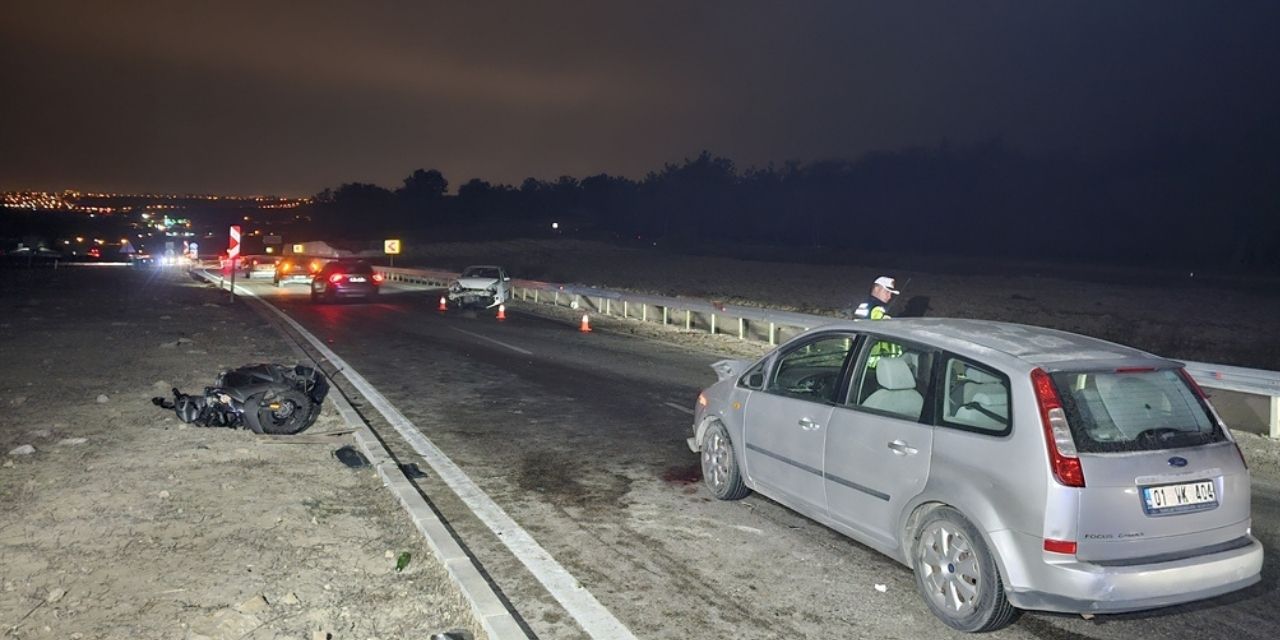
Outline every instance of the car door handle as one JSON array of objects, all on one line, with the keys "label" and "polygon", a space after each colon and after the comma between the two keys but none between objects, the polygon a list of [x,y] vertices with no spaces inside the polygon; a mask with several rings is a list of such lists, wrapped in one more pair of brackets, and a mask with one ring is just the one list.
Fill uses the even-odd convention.
[{"label": "car door handle", "polygon": [[910,446],[905,442],[901,440],[895,440],[888,443],[888,448],[896,454],[901,456],[918,454],[917,449]]},{"label": "car door handle", "polygon": [[802,418],[797,422],[801,428],[806,431],[811,431],[819,429],[822,426],[808,418]]}]

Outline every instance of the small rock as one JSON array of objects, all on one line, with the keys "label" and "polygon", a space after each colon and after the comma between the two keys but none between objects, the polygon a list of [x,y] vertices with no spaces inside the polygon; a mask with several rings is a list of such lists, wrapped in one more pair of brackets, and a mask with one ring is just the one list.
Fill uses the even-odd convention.
[{"label": "small rock", "polygon": [[40,429],[38,430],[33,430],[28,432],[28,436],[29,435],[35,438],[47,438],[51,436],[51,431],[44,429]]},{"label": "small rock", "polygon": [[57,445],[64,446],[70,446],[83,444],[87,442],[87,438],[81,437],[74,437],[70,438],[65,438],[59,441]]},{"label": "small rock", "polygon": [[300,598],[293,592],[289,592],[280,599],[280,602],[286,605],[297,605],[301,604]]},{"label": "small rock", "polygon": [[17,447],[9,451],[9,455],[14,456],[29,455],[35,453],[36,449],[32,445],[26,444]]},{"label": "small rock", "polygon": [[874,587],[876,591],[883,593],[887,592],[887,585],[883,584],[875,584]]},{"label": "small rock", "polygon": [[14,406],[15,407],[24,404],[27,399],[25,396],[16,396],[9,401],[10,406]]},{"label": "small rock", "polygon": [[384,558],[388,559],[392,559],[396,557],[396,554],[391,550],[386,550],[384,554]]},{"label": "small rock", "polygon": [[110,401],[110,399],[107,395],[103,394],[99,394],[95,400],[99,403],[106,403]]},{"label": "small rock", "polygon": [[61,588],[55,588],[49,592],[46,598],[46,602],[51,603],[55,603],[62,599],[67,593],[65,589]]},{"label": "small rock", "polygon": [[0,465],[6,468],[10,468],[14,466],[14,462],[11,460],[7,460],[2,464],[4,465]]},{"label": "small rock", "polygon": [[468,631],[460,629],[455,629],[450,631],[434,634],[430,636],[430,640],[473,640],[474,636]]},{"label": "small rock", "polygon": [[157,496],[162,499],[168,499],[171,495],[169,491],[165,490],[161,490],[163,491],[158,492]]},{"label": "small rock", "polygon": [[258,594],[236,606],[235,609],[241,613],[250,614],[258,613],[269,609],[270,605],[266,598],[262,594]]},{"label": "small rock", "polygon": [[176,340],[176,344],[179,345],[191,344],[194,342],[191,338],[181,337]]}]

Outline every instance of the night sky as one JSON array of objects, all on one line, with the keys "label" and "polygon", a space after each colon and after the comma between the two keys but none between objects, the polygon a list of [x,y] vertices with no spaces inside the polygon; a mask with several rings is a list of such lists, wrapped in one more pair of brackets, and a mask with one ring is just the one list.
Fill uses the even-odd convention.
[{"label": "night sky", "polygon": [[305,194],[356,179],[395,187],[413,168],[439,168],[455,187],[473,176],[499,182],[605,172],[635,177],[706,149],[744,166],[856,156],[868,151],[998,139],[1031,153],[1067,150],[1088,157],[1167,137],[1230,144],[1280,132],[1280,2],[654,2],[301,3],[8,2],[0,23],[0,190],[29,189]]}]

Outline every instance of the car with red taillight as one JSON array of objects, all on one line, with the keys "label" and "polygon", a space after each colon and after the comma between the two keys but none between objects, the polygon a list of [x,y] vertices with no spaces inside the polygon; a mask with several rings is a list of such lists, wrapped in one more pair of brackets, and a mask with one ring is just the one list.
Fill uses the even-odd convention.
[{"label": "car with red taillight", "polygon": [[320,272],[333,258],[298,255],[282,256],[275,264],[273,282],[278,287],[282,287],[288,284],[297,282],[302,283],[310,283],[316,274]]},{"label": "car with red taillight", "polygon": [[719,499],[740,499],[754,490],[912,567],[923,602],[944,623],[963,632],[989,631],[1010,624],[1022,609],[1092,614],[1142,610],[1211,598],[1259,582],[1264,549],[1251,534],[1250,476],[1242,454],[1211,404],[1180,363],[1128,347],[1067,332],[1007,323],[932,318],[842,322],[806,331],[757,361],[729,360],[713,364],[720,380],[699,394],[689,446],[701,455],[704,484]]},{"label": "car with red taillight", "polygon": [[334,260],[324,265],[311,280],[311,298],[313,302],[333,302],[345,299],[359,299],[368,300],[377,296],[384,278],[368,262],[362,261]]}]

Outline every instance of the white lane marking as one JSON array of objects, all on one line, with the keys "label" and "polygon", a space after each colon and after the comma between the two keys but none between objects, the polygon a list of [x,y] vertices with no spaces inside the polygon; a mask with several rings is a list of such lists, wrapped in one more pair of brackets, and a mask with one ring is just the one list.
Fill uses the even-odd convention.
[{"label": "white lane marking", "polygon": [[663,404],[668,407],[684,412],[692,416],[695,413],[693,409],[677,404],[673,402],[664,402]]},{"label": "white lane marking", "polygon": [[543,548],[453,462],[424,435],[369,382],[321,341],[284,312],[245,288],[243,293],[259,299],[339,369],[372,406],[376,408],[451,489],[521,562],[591,637],[606,640],[635,640],[635,635]]},{"label": "white lane marking", "polygon": [[462,333],[484,340],[526,355],[532,356],[534,354],[527,350],[480,334],[453,327],[452,330]]}]

